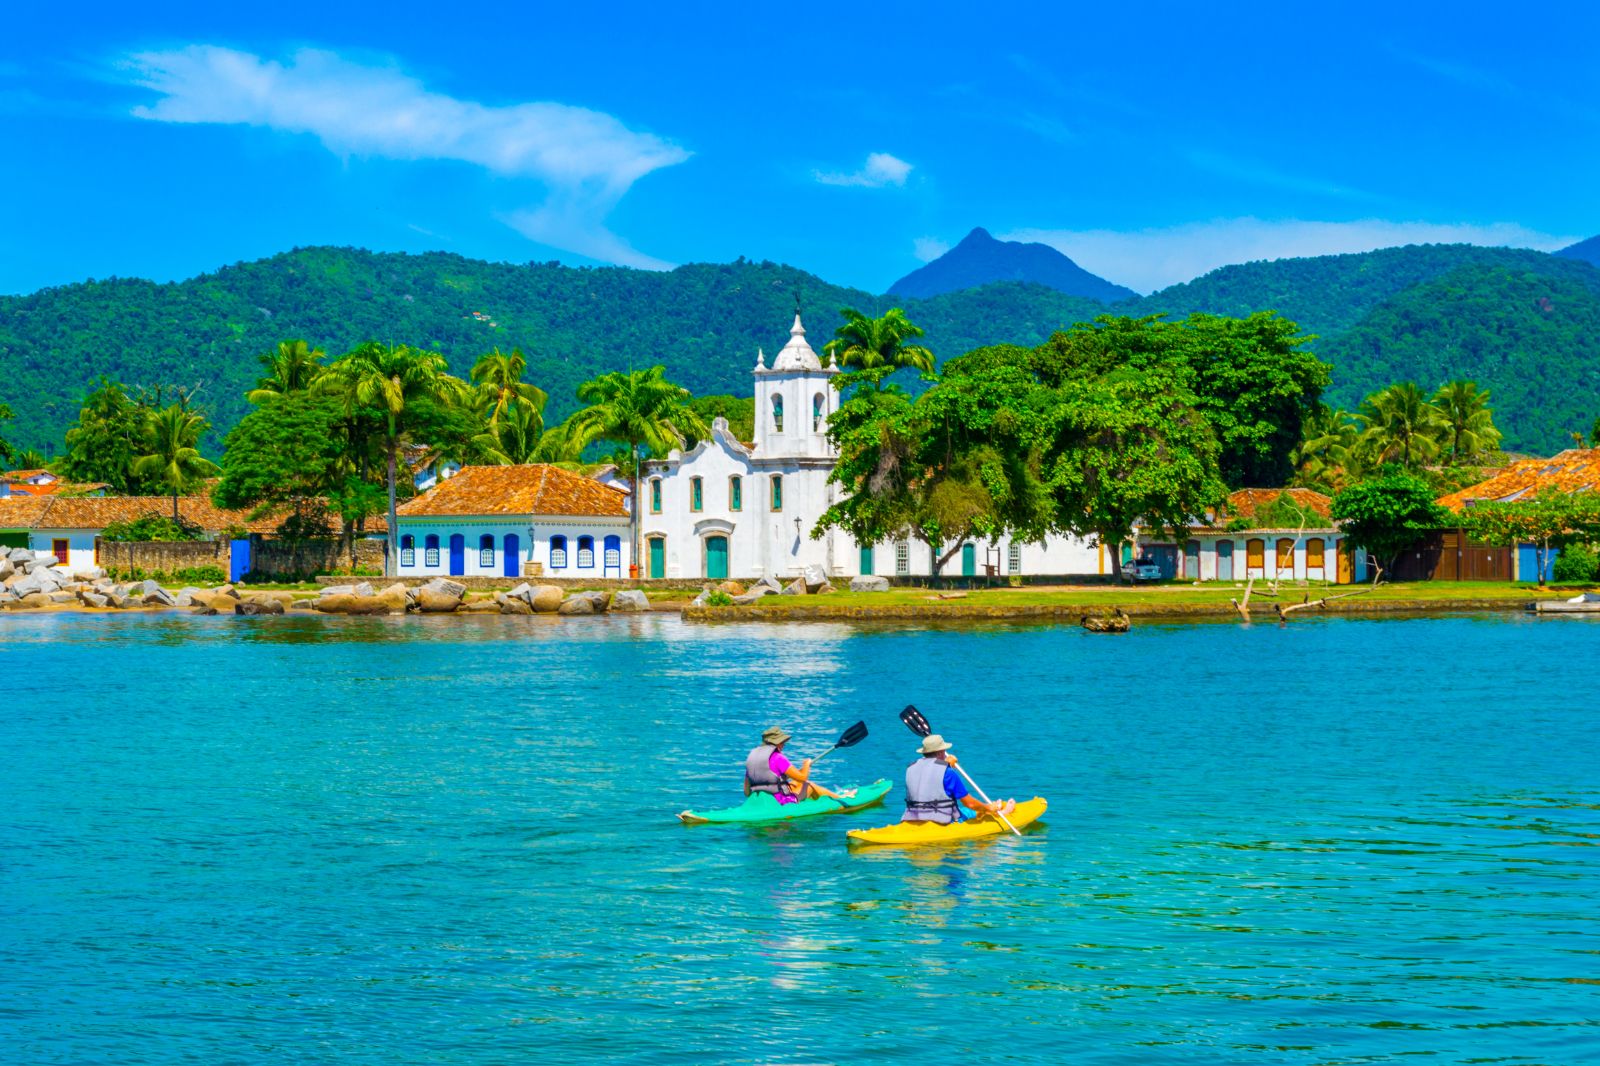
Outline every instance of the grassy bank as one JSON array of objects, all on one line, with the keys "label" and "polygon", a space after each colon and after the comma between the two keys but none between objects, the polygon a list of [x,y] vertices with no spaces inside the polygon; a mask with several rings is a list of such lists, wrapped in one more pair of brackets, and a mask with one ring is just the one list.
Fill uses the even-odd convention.
[{"label": "grassy bank", "polygon": [[[1083,614],[1104,613],[1120,608],[1133,617],[1239,617],[1231,601],[1243,597],[1244,586],[1213,584],[1199,586],[1174,584],[1142,587],[1074,586],[980,589],[964,593],[898,588],[879,593],[836,593],[820,597],[770,596],[748,606],[685,608],[685,617],[693,620],[904,619],[1077,618]],[[1276,618],[1279,605],[1286,607],[1323,597],[1337,597],[1321,607],[1292,612],[1291,616],[1318,613],[1359,613],[1405,611],[1522,610],[1536,598],[1564,599],[1584,589],[1494,582],[1416,582],[1377,586],[1284,586],[1276,597],[1257,585],[1248,603],[1251,616]]]}]

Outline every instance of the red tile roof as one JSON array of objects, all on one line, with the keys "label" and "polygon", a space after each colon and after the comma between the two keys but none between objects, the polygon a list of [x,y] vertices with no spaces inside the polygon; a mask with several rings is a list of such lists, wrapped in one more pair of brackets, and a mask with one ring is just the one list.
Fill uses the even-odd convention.
[{"label": "red tile roof", "polygon": [[1438,503],[1454,512],[1459,512],[1470,503],[1480,501],[1508,501],[1536,494],[1543,489],[1551,488],[1568,493],[1584,490],[1600,490],[1600,448],[1590,449],[1567,449],[1550,458],[1531,458],[1512,462],[1487,480],[1439,498]]},{"label": "red tile roof", "polygon": [[0,498],[0,529],[32,529],[38,524],[38,520],[53,501],[52,497],[28,495],[11,495]]},{"label": "red tile roof", "polygon": [[[1300,507],[1321,519],[1320,523],[1308,524],[1307,528],[1328,529],[1333,528],[1330,497],[1310,489],[1300,488],[1274,488],[1270,489],[1241,489],[1230,493],[1218,514],[1210,515],[1193,527],[1196,532],[1224,532],[1229,524],[1238,519],[1254,520],[1258,514],[1269,508],[1285,493]],[[1296,526],[1285,527],[1293,530]]]},{"label": "red tile roof", "polygon": [[402,517],[487,515],[550,515],[627,517],[624,494],[593,479],[547,464],[498,466],[465,466],[450,478],[442,480],[425,493],[397,508]]}]

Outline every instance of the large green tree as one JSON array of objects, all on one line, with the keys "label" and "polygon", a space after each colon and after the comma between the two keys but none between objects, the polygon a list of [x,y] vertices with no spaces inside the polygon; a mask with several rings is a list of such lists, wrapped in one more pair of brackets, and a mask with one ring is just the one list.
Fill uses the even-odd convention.
[{"label": "large green tree", "polygon": [[534,417],[524,417],[525,432],[529,428],[535,438],[543,434],[543,411],[548,400],[547,393],[522,379],[527,367],[526,357],[517,349],[506,355],[496,348],[478,358],[471,372],[471,379],[475,387],[480,412],[490,426],[495,426],[514,407],[522,408]]},{"label": "large green tree", "polygon": [[134,464],[137,457],[145,452],[144,445],[150,411],[130,397],[122,384],[101,377],[82,402],[77,423],[65,433],[66,453],[57,461],[56,470],[64,480],[80,483],[104,483],[118,495],[149,495],[154,487],[152,480],[135,473]]},{"label": "large green tree", "polygon": [[337,358],[316,382],[317,391],[340,398],[347,417],[357,418],[367,411],[377,412],[386,465],[388,540],[385,575],[392,575],[397,552],[396,492],[400,451],[424,424],[436,418],[441,409],[463,402],[468,392],[465,383],[449,375],[445,360],[438,353],[408,346],[367,342]]},{"label": "large green tree", "polygon": [[[7,440],[4,435],[0,435],[0,462],[10,464],[16,456],[16,452]],[[4,403],[0,401],[0,423],[10,421],[13,417],[13,413],[10,407]]]},{"label": "large green tree", "polygon": [[912,323],[901,308],[894,307],[875,319],[847,306],[840,310],[846,322],[835,330],[835,337],[824,345],[824,352],[834,356],[841,367],[869,370],[886,367],[892,369],[910,367],[926,373],[933,370],[935,362],[933,353],[925,347],[910,343],[926,333],[922,328]]},{"label": "large green tree", "polygon": [[191,493],[201,481],[218,472],[216,464],[205,458],[198,449],[200,439],[210,426],[206,419],[182,403],[174,403],[148,415],[142,453],[133,460],[132,469],[136,476],[146,479],[172,497],[173,519],[180,519],[178,497]]},{"label": "large green tree", "polygon": [[262,403],[228,434],[221,464],[221,477],[211,496],[218,507],[233,509],[251,508],[259,515],[286,509],[304,517],[325,509],[325,499],[342,486],[347,466],[340,426],[345,414],[337,398],[305,392],[295,392]]},{"label": "large green tree", "polygon": [[662,365],[648,369],[612,372],[584,383],[577,391],[578,399],[588,405],[573,414],[564,425],[561,437],[566,459],[576,460],[592,442],[604,440],[625,445],[632,460],[632,558],[637,566],[640,548],[641,499],[638,466],[642,448],[664,455],[674,447],[693,445],[710,430],[690,406],[691,395],[688,390],[667,380]]},{"label": "large green tree", "polygon": [[1375,584],[1391,569],[1400,553],[1411,547],[1430,532],[1450,525],[1454,520],[1452,515],[1436,502],[1433,491],[1426,481],[1392,465],[1375,478],[1346,488],[1332,497],[1331,516],[1340,523],[1348,543],[1367,551],[1374,564],[1373,580]]}]

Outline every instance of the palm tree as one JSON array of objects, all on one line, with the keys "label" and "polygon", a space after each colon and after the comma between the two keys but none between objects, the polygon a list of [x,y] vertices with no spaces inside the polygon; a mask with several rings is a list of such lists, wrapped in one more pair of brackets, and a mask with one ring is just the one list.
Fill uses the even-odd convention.
[{"label": "palm tree", "polygon": [[216,465],[203,457],[197,448],[198,441],[210,426],[202,416],[186,409],[182,403],[176,403],[157,411],[149,412],[146,425],[145,447],[149,450],[133,460],[132,471],[136,476],[150,478],[158,486],[171,492],[174,522],[180,520],[178,498],[189,492],[200,479],[214,475],[218,469]]},{"label": "palm tree", "polygon": [[536,462],[547,452],[541,446],[543,442],[543,421],[539,412],[531,403],[519,402],[511,405],[502,420],[486,422],[482,431],[469,439],[469,452],[475,460],[494,465],[512,465]]},{"label": "palm tree", "polygon": [[37,449],[29,448],[16,452],[13,461],[17,469],[42,469],[48,466],[51,460]]},{"label": "palm tree", "polygon": [[258,380],[257,387],[246,394],[249,401],[258,405],[282,396],[310,389],[316,380],[326,369],[321,362],[325,355],[321,349],[312,349],[303,339],[279,342],[275,352],[257,357],[268,374]]},{"label": "palm tree", "polygon": [[533,411],[538,428],[533,434],[535,438],[543,432],[542,412],[548,398],[544,391],[521,380],[526,368],[526,359],[517,348],[507,355],[495,348],[478,359],[471,372],[471,378],[477,389],[479,401],[488,415],[487,422],[494,427],[512,406],[526,406]]},{"label": "palm tree", "polygon": [[1292,455],[1297,474],[1297,483],[1337,491],[1361,475],[1357,428],[1353,418],[1348,412],[1319,403],[1303,423],[1302,440]]},{"label": "palm tree", "polygon": [[934,357],[929,349],[906,342],[924,335],[925,331],[911,322],[900,308],[893,308],[879,318],[870,318],[851,308],[843,308],[841,312],[847,321],[835,331],[835,338],[824,345],[824,351],[835,357],[841,366],[863,369],[911,367],[923,372],[931,372],[934,368]]},{"label": "palm tree", "polygon": [[692,397],[688,390],[666,380],[662,365],[645,370],[607,373],[578,387],[577,399],[589,405],[573,414],[564,425],[561,436],[568,459],[575,459],[591,442],[604,439],[627,445],[632,464],[632,564],[638,566],[641,508],[639,467],[641,447],[662,454],[709,434],[707,426],[688,405]]},{"label": "palm tree", "polygon": [[1492,411],[1489,406],[1490,390],[1480,389],[1474,381],[1458,380],[1442,385],[1434,395],[1432,402],[1440,412],[1444,428],[1451,440],[1451,460],[1453,464],[1461,462],[1462,458],[1493,450],[1498,444],[1501,434],[1493,425]]},{"label": "palm tree", "polygon": [[1357,414],[1357,419],[1361,427],[1360,444],[1372,467],[1396,461],[1408,469],[1436,456],[1441,446],[1438,438],[1444,427],[1442,415],[1414,382],[1402,382],[1370,395],[1364,400]]},{"label": "palm tree", "polygon": [[375,409],[382,420],[384,444],[387,462],[388,520],[386,575],[391,577],[397,552],[396,484],[399,452],[409,433],[408,411],[414,411],[418,401],[433,401],[448,405],[465,399],[468,390],[464,382],[449,375],[444,357],[435,352],[405,346],[367,342],[336,359],[316,381],[318,389],[341,398],[348,416],[354,417],[360,409]]}]

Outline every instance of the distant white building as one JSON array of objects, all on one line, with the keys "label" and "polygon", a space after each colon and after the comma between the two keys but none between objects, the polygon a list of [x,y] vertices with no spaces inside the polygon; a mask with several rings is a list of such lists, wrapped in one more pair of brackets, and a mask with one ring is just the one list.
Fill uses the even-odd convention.
[{"label": "distant white building", "polygon": [[[828,483],[838,455],[827,437],[827,420],[840,402],[832,380],[841,371],[832,360],[825,367],[807,341],[800,316],[796,315],[788,341],[769,366],[759,351],[754,369],[755,441],[736,440],[725,419],[715,419],[710,436],[692,448],[644,464],[641,473],[641,522],[644,577],[658,578],[792,577],[813,564],[831,576],[930,574],[932,556],[926,544],[909,538],[863,546],[834,528],[813,539],[811,533],[824,510],[843,496],[839,486]],[[977,542],[962,544],[941,572],[948,575],[1077,574],[1107,573],[1115,562],[1096,546],[1077,539],[1054,537],[1043,543]]]}]

